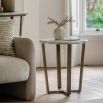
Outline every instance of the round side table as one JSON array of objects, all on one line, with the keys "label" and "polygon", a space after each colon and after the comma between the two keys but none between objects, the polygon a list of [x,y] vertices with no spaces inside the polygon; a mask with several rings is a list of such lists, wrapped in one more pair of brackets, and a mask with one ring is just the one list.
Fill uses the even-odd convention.
[{"label": "round side table", "polygon": [[[87,39],[71,40],[57,40],[50,38],[52,39],[41,39],[40,42],[42,46],[42,53],[43,57],[44,69],[45,74],[46,86],[47,92],[48,94],[55,93],[63,93],[64,95],[68,96],[72,93],[70,92],[76,92],[80,93],[81,92],[82,84],[83,72],[84,60],[85,48],[85,44],[86,44],[88,40]],[[57,71],[58,85],[58,89],[62,88],[61,87],[61,60],[60,56],[61,58],[60,53],[61,55],[60,50],[60,45],[62,44],[67,45],[67,91],[59,91],[61,90],[55,91],[50,91],[49,88],[48,77],[47,64],[46,57],[45,44],[52,44],[56,45],[57,61]],[[79,85],[79,89],[77,90],[71,90],[71,66],[72,46],[74,44],[81,44],[82,46],[81,59],[80,74]]]}]

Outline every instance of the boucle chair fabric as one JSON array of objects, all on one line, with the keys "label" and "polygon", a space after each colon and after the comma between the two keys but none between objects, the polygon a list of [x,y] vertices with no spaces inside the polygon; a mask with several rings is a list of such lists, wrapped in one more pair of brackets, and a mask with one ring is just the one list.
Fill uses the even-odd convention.
[{"label": "boucle chair fabric", "polygon": [[[36,80],[35,69],[36,71],[35,64],[35,57],[34,44],[30,39],[19,37],[15,37],[13,41],[14,42],[15,56],[18,58],[20,58],[24,60],[28,63],[30,68],[28,69],[30,69],[29,72],[29,76],[27,80],[26,81],[22,81],[13,83],[10,83],[0,84],[0,92],[6,93],[10,95],[11,95],[27,100],[32,100],[35,96],[36,89],[35,91],[36,85]],[[23,66],[22,68],[24,68]]]},{"label": "boucle chair fabric", "polygon": [[29,76],[29,72],[30,68],[28,63],[23,59],[15,57],[10,56],[6,56],[0,55],[0,84],[7,83],[11,83],[15,82],[26,81],[27,80]]}]

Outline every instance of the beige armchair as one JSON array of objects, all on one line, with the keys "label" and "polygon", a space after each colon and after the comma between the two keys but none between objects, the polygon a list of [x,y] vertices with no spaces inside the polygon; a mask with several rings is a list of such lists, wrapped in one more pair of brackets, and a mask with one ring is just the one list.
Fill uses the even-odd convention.
[{"label": "beige armchair", "polygon": [[36,78],[35,71],[36,70],[35,67],[35,57],[34,46],[33,42],[29,39],[20,37],[15,37],[13,43],[14,41],[14,47],[16,55],[16,57],[4,56],[0,56],[0,93],[4,93],[12,95],[26,100],[32,100],[35,96],[35,89],[36,85],[35,78]]}]

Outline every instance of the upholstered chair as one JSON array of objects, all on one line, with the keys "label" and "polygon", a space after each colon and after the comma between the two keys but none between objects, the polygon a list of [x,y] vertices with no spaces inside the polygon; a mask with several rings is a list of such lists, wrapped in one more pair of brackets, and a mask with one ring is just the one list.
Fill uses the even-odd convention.
[{"label": "upholstered chair", "polygon": [[15,57],[9,56],[0,55],[0,93],[4,93],[21,98],[27,100],[32,100],[35,96],[35,89],[36,85],[35,78],[36,78],[35,71],[36,70],[35,65],[35,54],[34,45],[32,41],[33,40],[31,40],[27,38],[20,37],[16,37],[13,39],[13,43],[15,52]]}]

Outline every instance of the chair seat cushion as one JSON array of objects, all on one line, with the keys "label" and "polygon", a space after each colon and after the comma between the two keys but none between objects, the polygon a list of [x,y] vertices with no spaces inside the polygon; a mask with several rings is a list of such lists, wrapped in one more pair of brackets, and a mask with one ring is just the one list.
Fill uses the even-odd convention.
[{"label": "chair seat cushion", "polygon": [[29,72],[30,68],[28,63],[24,60],[19,58],[8,56],[0,56],[0,84],[7,83],[18,82],[22,81],[26,81],[27,80],[29,76]]}]

